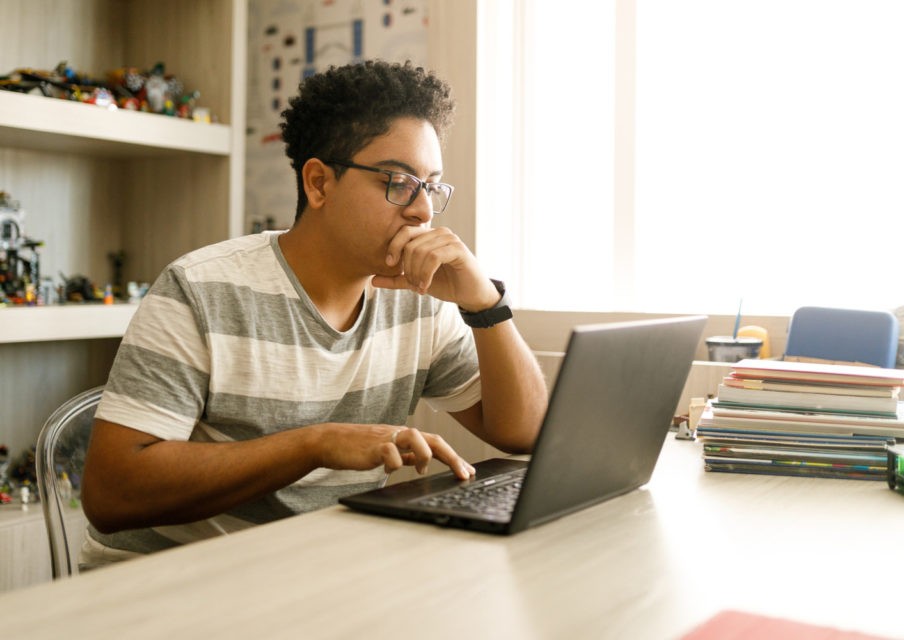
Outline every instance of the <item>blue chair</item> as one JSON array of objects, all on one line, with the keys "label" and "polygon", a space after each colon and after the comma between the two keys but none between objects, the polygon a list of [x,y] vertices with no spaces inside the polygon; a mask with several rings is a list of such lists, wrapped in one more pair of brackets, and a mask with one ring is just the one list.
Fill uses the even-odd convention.
[{"label": "blue chair", "polygon": [[838,361],[864,363],[886,368],[895,367],[898,346],[899,320],[889,311],[843,309],[808,306],[797,309],[792,316],[789,327],[785,359],[793,356]]}]

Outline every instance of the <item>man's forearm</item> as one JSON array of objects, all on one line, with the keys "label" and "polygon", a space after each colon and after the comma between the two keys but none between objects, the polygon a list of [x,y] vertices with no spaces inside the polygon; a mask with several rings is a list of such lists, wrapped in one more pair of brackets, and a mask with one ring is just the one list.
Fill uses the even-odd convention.
[{"label": "man's forearm", "polygon": [[83,477],[82,497],[86,515],[95,527],[105,533],[125,529],[191,522],[223,513],[240,504],[285,487],[318,468],[364,471],[382,467],[388,473],[409,464],[422,472],[433,458],[448,465],[463,480],[473,475],[474,469],[437,435],[397,425],[378,424],[324,423],[291,429],[246,441],[213,443],[203,442],[166,441],[118,424],[96,420]]},{"label": "man's forearm", "polygon": [[474,333],[480,369],[482,392],[482,412],[484,439],[496,447],[509,452],[527,452],[531,450],[547,407],[548,393],[544,378],[535,357],[517,330],[513,321],[506,321],[488,329],[475,329]]},{"label": "man's forearm", "polygon": [[315,427],[287,431],[248,441],[219,443],[164,441],[123,426],[97,421],[83,479],[83,501],[88,518],[101,531],[190,522],[212,516],[288,485],[319,466],[316,455],[318,431]]}]

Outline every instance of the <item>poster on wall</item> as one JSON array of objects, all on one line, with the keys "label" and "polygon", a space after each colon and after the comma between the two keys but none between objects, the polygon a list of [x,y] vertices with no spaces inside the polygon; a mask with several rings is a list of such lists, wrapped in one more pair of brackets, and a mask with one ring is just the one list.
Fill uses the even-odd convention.
[{"label": "poster on wall", "polygon": [[281,229],[290,227],[294,218],[296,199],[295,179],[280,136],[281,114],[297,91],[302,78],[329,67],[372,58],[425,64],[427,56],[427,0],[252,0],[249,4],[249,44],[247,108],[245,207],[246,233],[268,228]]}]

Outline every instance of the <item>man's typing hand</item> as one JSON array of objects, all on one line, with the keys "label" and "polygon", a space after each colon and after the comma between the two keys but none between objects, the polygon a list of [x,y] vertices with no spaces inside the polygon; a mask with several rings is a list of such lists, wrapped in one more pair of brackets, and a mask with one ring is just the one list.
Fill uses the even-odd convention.
[{"label": "man's typing hand", "polygon": [[468,479],[475,474],[474,468],[454,451],[441,436],[412,428],[384,425],[366,425],[329,423],[305,428],[321,430],[316,441],[320,451],[320,466],[333,469],[367,470],[382,465],[388,474],[405,466],[414,466],[420,475],[426,473],[428,463],[434,458],[444,463],[461,479]]}]

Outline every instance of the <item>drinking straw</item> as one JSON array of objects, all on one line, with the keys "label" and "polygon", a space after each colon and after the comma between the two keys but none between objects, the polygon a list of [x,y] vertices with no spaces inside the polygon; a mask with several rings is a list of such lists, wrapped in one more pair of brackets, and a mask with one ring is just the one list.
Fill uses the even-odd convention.
[{"label": "drinking straw", "polygon": [[733,340],[737,339],[739,327],[741,316],[741,307],[743,299],[740,299],[738,309],[734,326],[733,335]]}]

